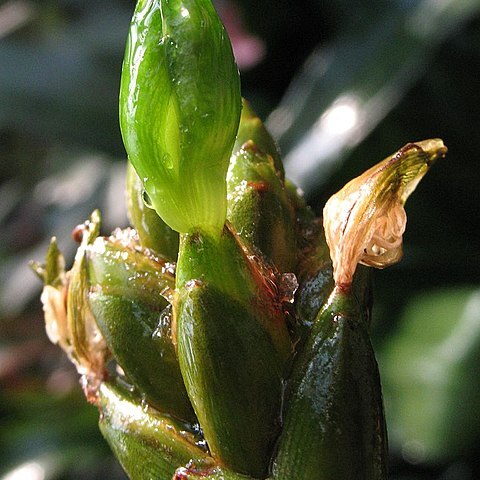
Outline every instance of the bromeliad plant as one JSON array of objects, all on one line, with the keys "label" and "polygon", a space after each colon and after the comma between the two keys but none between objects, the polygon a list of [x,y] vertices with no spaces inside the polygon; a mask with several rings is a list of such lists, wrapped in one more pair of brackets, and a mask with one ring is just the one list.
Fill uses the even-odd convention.
[{"label": "bromeliad plant", "polygon": [[387,479],[387,445],[379,375],[369,336],[372,297],[369,270],[358,263],[382,268],[399,260],[405,223],[404,203],[434,160],[447,152],[440,139],[409,144],[345,186],[325,206],[322,223],[286,179],[277,146],[248,104],[241,99],[239,78],[229,40],[210,0],[139,0],[132,20],[123,69],[120,96],[120,124],[129,160],[127,179],[127,205],[133,229],[118,230],[108,237],[101,237],[99,212],[74,231],[80,243],[72,270],[66,273],[62,256],[53,238],[45,265],[33,265],[45,284],[42,296],[49,339],[61,346],[78,368],[87,398],[100,409],[100,430],[131,479],[261,479],[292,480]]}]

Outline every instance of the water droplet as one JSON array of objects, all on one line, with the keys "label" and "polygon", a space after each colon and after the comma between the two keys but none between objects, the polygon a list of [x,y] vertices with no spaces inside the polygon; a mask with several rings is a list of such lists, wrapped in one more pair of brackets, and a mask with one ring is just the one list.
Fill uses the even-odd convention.
[{"label": "water droplet", "polygon": [[166,168],[170,170],[173,169],[173,161],[171,155],[165,153],[162,158],[162,162],[165,167]]},{"label": "water droplet", "polygon": [[115,368],[117,375],[116,379],[119,385],[123,388],[131,393],[135,393],[135,386],[129,382],[129,381],[126,376],[126,375],[121,366],[117,364]]},{"label": "water droplet", "polygon": [[293,273],[285,273],[280,276],[279,287],[280,301],[288,303],[293,303],[295,294],[299,286],[299,284],[296,275]]},{"label": "water droplet", "polygon": [[203,450],[206,451],[208,447],[207,448],[207,444],[206,440],[203,439],[196,442],[196,445]]},{"label": "water droplet", "polygon": [[341,314],[337,314],[333,316],[333,321],[334,323],[338,323],[342,321],[342,317],[343,318]]},{"label": "water droplet", "polygon": [[148,403],[144,397],[142,397],[141,402],[141,407],[143,412],[146,413],[147,413],[149,409],[149,405]]},{"label": "water droplet", "polygon": [[142,198],[144,203],[147,208],[153,209],[153,205],[150,197],[146,191],[147,190],[143,190],[142,194]]},{"label": "water droplet", "polygon": [[177,48],[177,44],[173,39],[169,38],[168,37],[167,46],[167,47],[175,49]]},{"label": "water droplet", "polygon": [[152,339],[159,338],[165,338],[165,336],[171,336],[172,311],[172,307],[170,303],[160,314],[159,319],[157,326],[152,334]]},{"label": "water droplet", "polygon": [[176,263],[172,262],[165,262],[162,267],[162,273],[165,274],[169,274],[174,276],[176,272]]}]

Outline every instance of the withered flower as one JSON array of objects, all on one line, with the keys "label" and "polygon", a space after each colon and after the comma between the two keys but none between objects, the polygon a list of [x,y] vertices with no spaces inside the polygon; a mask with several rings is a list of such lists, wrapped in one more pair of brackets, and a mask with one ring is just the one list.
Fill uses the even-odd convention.
[{"label": "withered flower", "polygon": [[402,256],[402,237],[405,230],[407,220],[404,205],[409,196],[437,158],[445,156],[447,149],[439,138],[410,143],[348,183],[338,192],[329,199],[324,208],[323,217],[326,238],[333,264],[335,285],[347,288],[351,283],[358,263],[379,268],[383,268],[398,262]]},{"label": "withered flower", "polygon": [[108,352],[105,341],[99,330],[90,308],[87,297],[89,289],[87,278],[85,252],[88,245],[93,242],[99,234],[100,215],[96,210],[87,222],[79,228],[81,243],[76,255],[73,267],[69,272],[65,272],[65,264],[64,257],[58,249],[55,237],[51,242],[45,265],[32,263],[32,268],[44,282],[44,287],[41,298],[45,315],[46,330],[50,341],[60,346],[75,365],[81,377],[81,382],[88,400],[94,403],[97,401],[97,389],[105,375],[105,365]]}]

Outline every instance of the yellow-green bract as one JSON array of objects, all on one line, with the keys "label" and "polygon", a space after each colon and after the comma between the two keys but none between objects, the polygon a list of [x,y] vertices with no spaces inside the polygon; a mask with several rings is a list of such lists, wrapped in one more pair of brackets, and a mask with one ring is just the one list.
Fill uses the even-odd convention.
[{"label": "yellow-green bract", "polygon": [[183,234],[200,228],[221,233],[226,215],[226,175],[240,115],[241,103],[239,76],[228,37],[210,0],[139,0],[132,20],[123,67],[120,95],[120,123],[125,146],[129,157],[143,183],[153,207],[169,226]]}]

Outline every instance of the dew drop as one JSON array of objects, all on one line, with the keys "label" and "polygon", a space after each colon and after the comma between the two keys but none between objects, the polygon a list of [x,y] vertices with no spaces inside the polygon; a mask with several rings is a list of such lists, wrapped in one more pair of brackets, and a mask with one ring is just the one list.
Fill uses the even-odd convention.
[{"label": "dew drop", "polygon": [[162,157],[162,162],[166,169],[172,170],[174,166],[172,158],[168,153],[165,153]]},{"label": "dew drop", "polygon": [[146,191],[147,190],[143,190],[142,194],[142,198],[144,203],[147,208],[153,209],[153,204],[150,197]]},{"label": "dew drop", "polygon": [[196,444],[198,447],[205,451],[207,451],[207,447],[208,448],[206,440],[202,439],[198,441],[197,440]]},{"label": "dew drop", "polygon": [[160,338],[164,338],[171,335],[172,310],[171,303],[160,313],[159,320],[157,326],[152,334],[152,339]]},{"label": "dew drop", "polygon": [[282,302],[290,303],[294,303],[294,297],[299,285],[296,275],[293,273],[285,273],[280,276],[279,289],[280,297]]},{"label": "dew drop", "polygon": [[141,406],[142,410],[144,413],[148,413],[149,408],[149,404],[148,403],[144,397],[142,397],[141,402]]}]

